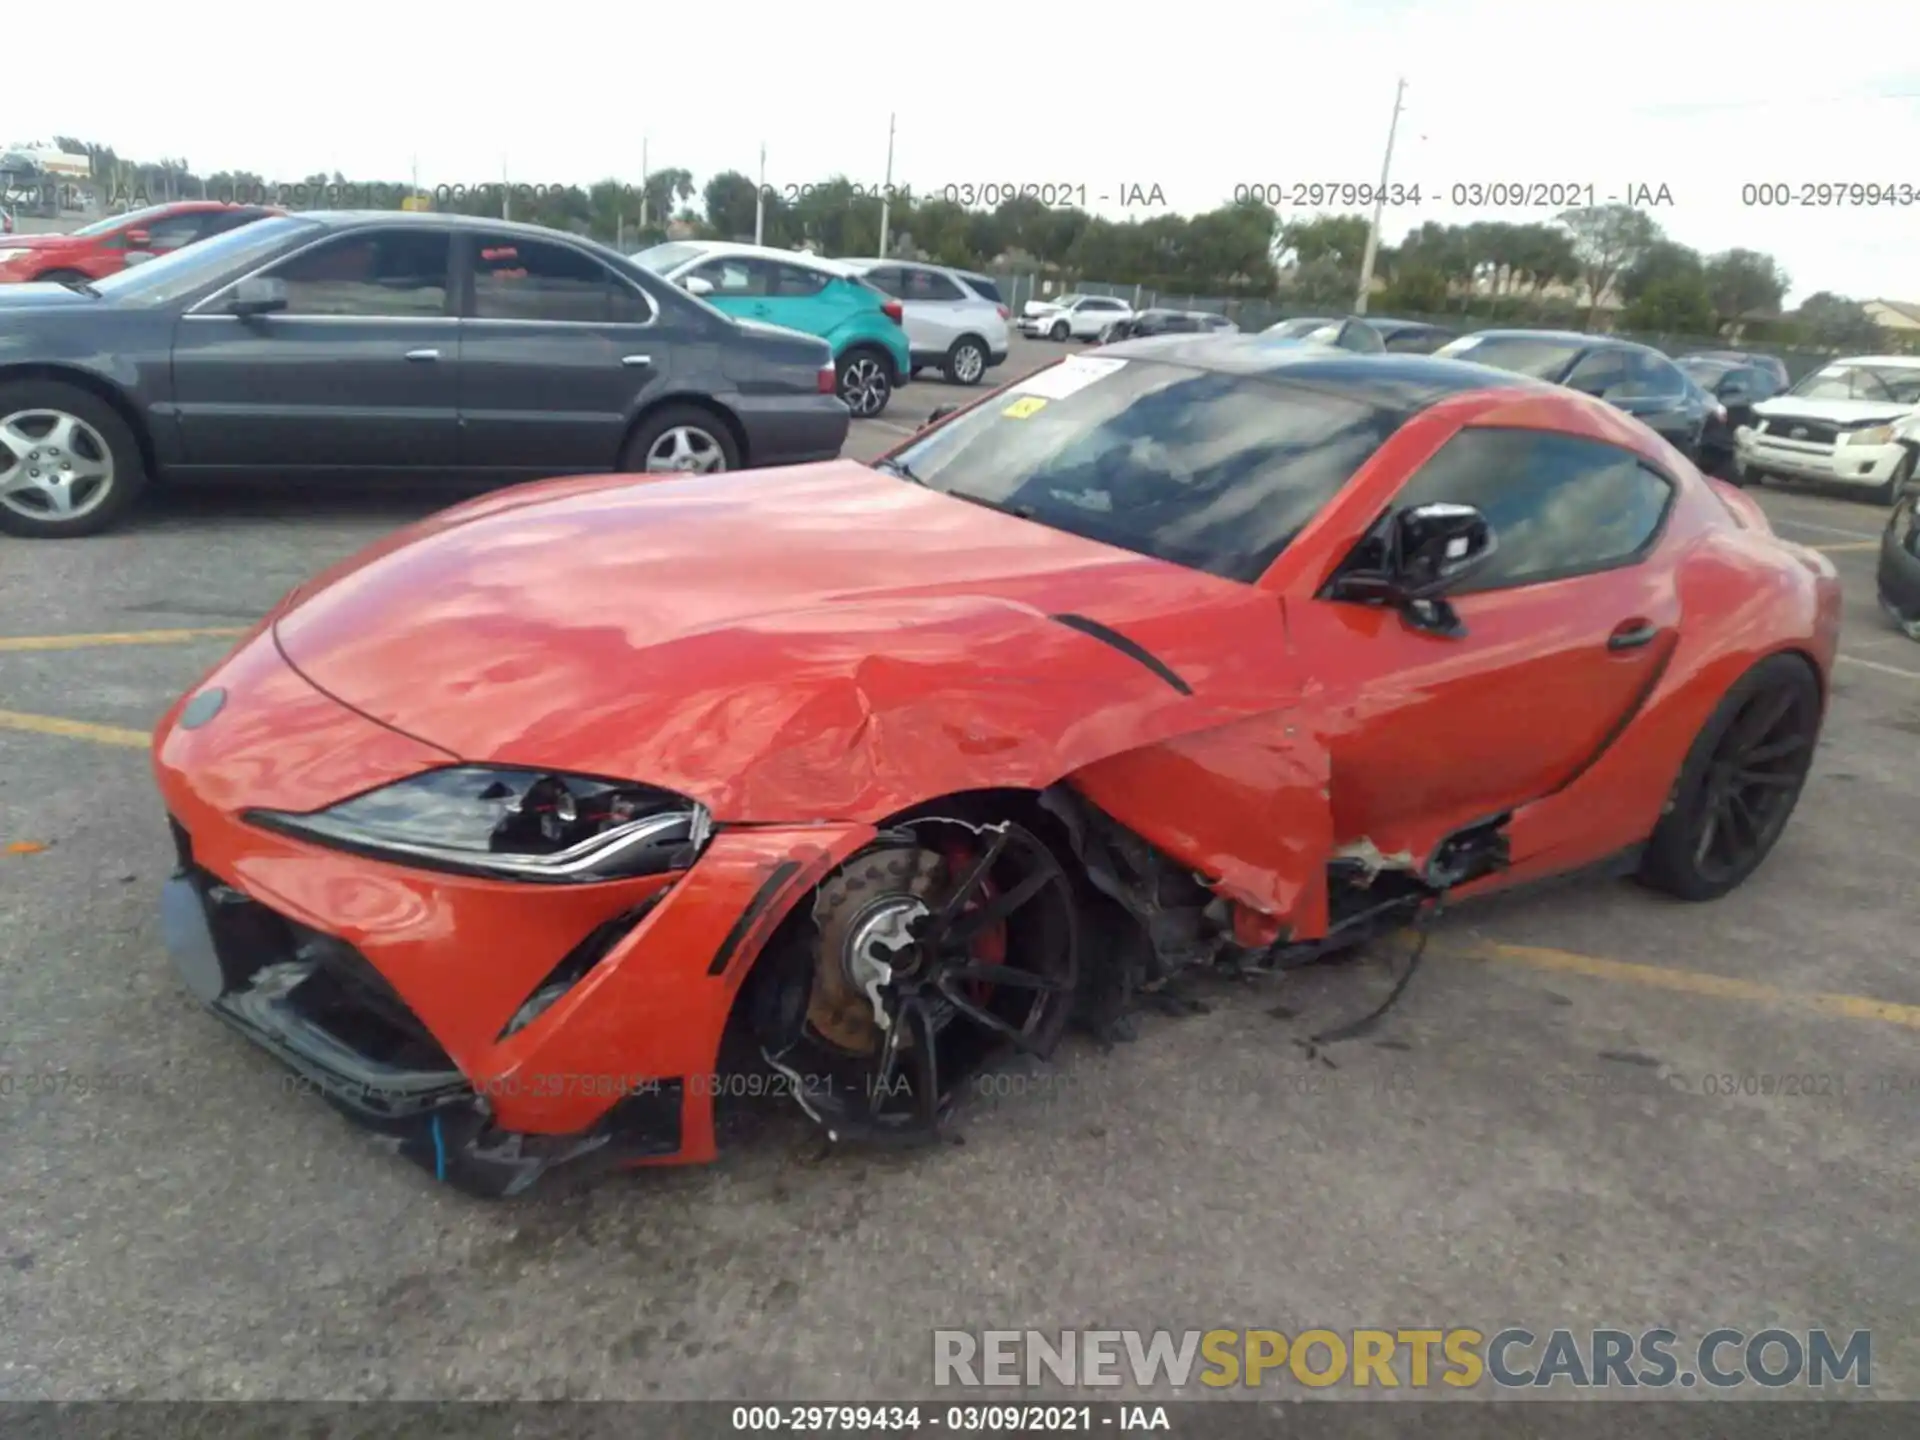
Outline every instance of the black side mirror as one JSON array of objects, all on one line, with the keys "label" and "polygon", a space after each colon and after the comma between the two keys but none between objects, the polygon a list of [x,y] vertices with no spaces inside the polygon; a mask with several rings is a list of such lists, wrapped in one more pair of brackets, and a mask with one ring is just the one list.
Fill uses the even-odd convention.
[{"label": "black side mirror", "polygon": [[227,308],[229,313],[243,318],[263,315],[285,310],[289,302],[285,281],[260,277],[252,277],[240,281],[233,288]]},{"label": "black side mirror", "polygon": [[1466,633],[1457,616],[1442,597],[1485,566],[1497,550],[1497,540],[1486,518],[1475,506],[1438,501],[1395,512],[1365,547],[1379,568],[1356,569],[1336,578],[1331,591],[1333,598],[1389,604],[1401,609],[1409,624],[1449,636]]},{"label": "black side mirror", "polygon": [[936,408],[918,428],[925,429],[934,425],[959,412],[962,407],[958,405],[945,405]]},{"label": "black side mirror", "polygon": [[1403,600],[1436,599],[1483,567],[1495,553],[1498,545],[1488,520],[1475,506],[1443,502],[1414,507],[1395,514],[1390,537],[1387,570]]}]

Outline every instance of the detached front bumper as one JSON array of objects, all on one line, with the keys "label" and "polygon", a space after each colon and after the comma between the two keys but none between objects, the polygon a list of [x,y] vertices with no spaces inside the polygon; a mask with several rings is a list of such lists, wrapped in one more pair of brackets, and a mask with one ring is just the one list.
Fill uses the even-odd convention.
[{"label": "detached front bumper", "polygon": [[[196,692],[225,691],[227,703],[193,729],[179,724],[184,700],[155,732],[155,771],[172,825],[179,867],[161,894],[164,939],[186,986],[211,1011],[289,1067],[288,1085],[313,1092],[442,1180],[483,1197],[519,1194],[549,1169],[708,1161],[714,1154],[712,1078],[733,999],[761,946],[794,900],[872,834],[863,825],[720,830],[689,870],[592,884],[546,885],[432,873],[264,831],[238,818],[249,807],[314,810],[405,773],[451,763],[453,758],[364,718],[307,686],[263,635],[245,645]],[[559,973],[573,977],[530,1021],[521,1012]]]}]

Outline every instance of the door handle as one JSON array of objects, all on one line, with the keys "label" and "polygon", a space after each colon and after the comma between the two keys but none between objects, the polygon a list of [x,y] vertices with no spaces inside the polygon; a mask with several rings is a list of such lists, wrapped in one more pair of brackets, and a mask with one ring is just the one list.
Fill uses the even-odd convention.
[{"label": "door handle", "polygon": [[650,355],[640,354],[631,354],[622,357],[621,362],[623,366],[638,368],[648,366],[652,363]]},{"label": "door handle", "polygon": [[1642,648],[1654,640],[1659,633],[1659,627],[1650,621],[1637,619],[1625,622],[1614,630],[1606,642],[1609,651],[1618,653]]},{"label": "door handle", "polygon": [[430,348],[407,351],[404,358],[411,362],[434,362],[440,358],[439,350]]}]

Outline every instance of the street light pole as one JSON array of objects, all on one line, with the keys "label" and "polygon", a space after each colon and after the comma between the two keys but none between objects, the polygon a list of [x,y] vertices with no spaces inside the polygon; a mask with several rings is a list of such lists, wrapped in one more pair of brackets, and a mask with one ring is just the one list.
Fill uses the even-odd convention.
[{"label": "street light pole", "polygon": [[884,259],[888,254],[891,182],[894,148],[896,115],[890,113],[886,169],[883,187],[879,237],[879,256]]},{"label": "street light pole", "polygon": [[642,181],[640,205],[640,229],[644,233],[648,227],[649,219],[649,200],[648,187],[649,172],[648,165],[648,139],[643,136],[642,149]]},{"label": "street light pole", "polygon": [[765,180],[766,147],[762,141],[760,152],[759,181],[756,190],[756,199],[754,233],[754,244],[759,245],[763,243],[764,223]]},{"label": "street light pole", "polygon": [[1364,251],[1355,310],[1355,315],[1364,315],[1367,310],[1378,246],[1385,197],[1388,185],[1398,120],[1402,111],[1406,82],[1403,78],[1398,81],[1379,188]]}]

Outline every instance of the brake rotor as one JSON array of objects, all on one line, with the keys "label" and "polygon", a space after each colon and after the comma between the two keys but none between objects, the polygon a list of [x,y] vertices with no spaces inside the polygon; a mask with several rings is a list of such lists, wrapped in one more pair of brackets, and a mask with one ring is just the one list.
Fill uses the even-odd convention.
[{"label": "brake rotor", "polygon": [[875,852],[854,862],[819,887],[814,910],[818,939],[807,1024],[820,1040],[849,1055],[866,1056],[877,1052],[883,1035],[869,986],[875,977],[872,961],[905,936],[907,923],[937,907],[939,895],[948,888],[946,864],[937,852],[919,847],[904,846]]}]

